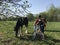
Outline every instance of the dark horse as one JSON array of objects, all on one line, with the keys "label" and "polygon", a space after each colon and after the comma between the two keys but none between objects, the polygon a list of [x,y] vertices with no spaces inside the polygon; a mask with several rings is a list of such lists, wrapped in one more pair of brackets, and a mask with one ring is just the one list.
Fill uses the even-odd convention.
[{"label": "dark horse", "polygon": [[17,37],[18,33],[19,28],[21,32],[23,26],[24,24],[27,29],[28,25],[28,18],[26,17],[21,17],[19,18],[18,19],[16,25],[14,29],[16,37]]}]

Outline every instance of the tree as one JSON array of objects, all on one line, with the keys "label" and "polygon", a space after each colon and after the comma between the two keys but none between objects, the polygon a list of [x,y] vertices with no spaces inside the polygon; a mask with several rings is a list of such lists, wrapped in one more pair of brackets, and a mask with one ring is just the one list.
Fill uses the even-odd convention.
[{"label": "tree", "polygon": [[52,4],[49,9],[48,12],[50,16],[53,15],[55,15],[56,9],[54,5]]},{"label": "tree", "polygon": [[49,21],[54,21],[58,19],[55,17],[57,9],[56,8],[53,4],[52,4],[49,9],[48,11],[48,15]]},{"label": "tree", "polygon": [[40,15],[45,18],[47,18],[48,17],[48,13],[46,12],[42,12],[38,15]]},{"label": "tree", "polygon": [[[27,13],[27,8],[31,7],[30,2],[29,4],[28,0],[0,0],[0,7],[1,5],[0,10],[1,10],[0,13],[4,14],[5,15],[15,15],[20,14],[18,15],[22,14],[22,15],[26,13]],[[20,2],[22,3],[17,3]],[[14,10],[14,11],[13,12],[13,10]]]},{"label": "tree", "polygon": [[34,17],[32,13],[28,13],[27,16],[29,20],[30,21],[34,20]]}]

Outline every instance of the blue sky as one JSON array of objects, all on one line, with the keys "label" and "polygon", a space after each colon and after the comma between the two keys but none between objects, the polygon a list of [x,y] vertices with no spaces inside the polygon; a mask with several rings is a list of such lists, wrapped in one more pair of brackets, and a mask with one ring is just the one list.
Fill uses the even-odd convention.
[{"label": "blue sky", "polygon": [[49,8],[51,4],[53,4],[57,7],[60,7],[60,0],[29,0],[29,1],[32,5],[30,9],[29,8],[30,12],[33,12],[31,13],[35,14],[45,11]]}]

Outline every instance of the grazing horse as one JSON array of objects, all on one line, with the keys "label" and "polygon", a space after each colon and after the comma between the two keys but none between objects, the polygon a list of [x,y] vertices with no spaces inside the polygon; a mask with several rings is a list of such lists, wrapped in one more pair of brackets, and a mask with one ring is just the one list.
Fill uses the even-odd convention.
[{"label": "grazing horse", "polygon": [[17,37],[18,33],[19,28],[20,30],[20,34],[23,27],[24,24],[27,29],[28,25],[28,18],[26,17],[21,17],[19,18],[18,19],[16,25],[14,29],[16,37]]}]

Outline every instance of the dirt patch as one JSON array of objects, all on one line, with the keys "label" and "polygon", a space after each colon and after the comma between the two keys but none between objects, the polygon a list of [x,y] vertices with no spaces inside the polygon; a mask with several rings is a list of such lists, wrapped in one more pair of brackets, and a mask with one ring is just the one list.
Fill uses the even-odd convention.
[{"label": "dirt patch", "polygon": [[0,32],[0,37],[5,33],[1,32]]}]

